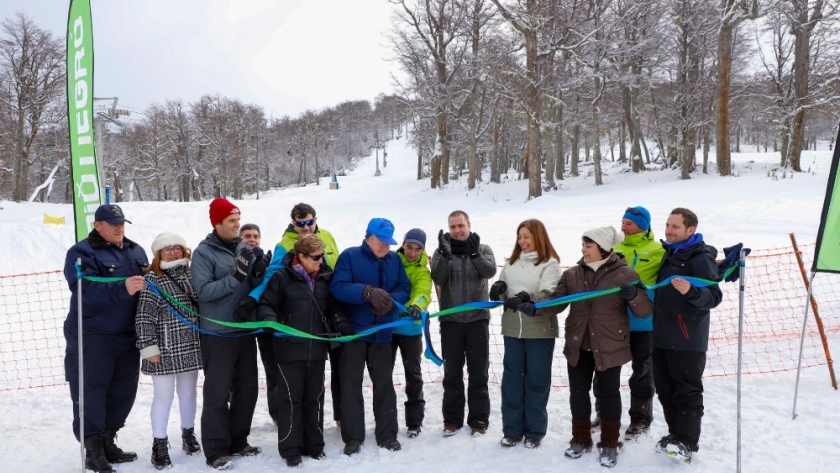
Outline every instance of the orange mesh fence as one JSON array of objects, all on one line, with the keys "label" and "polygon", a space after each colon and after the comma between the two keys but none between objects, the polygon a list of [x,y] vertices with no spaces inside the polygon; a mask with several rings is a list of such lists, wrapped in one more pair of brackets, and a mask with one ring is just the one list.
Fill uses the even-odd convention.
[{"label": "orange mesh fence", "polygon": [[[61,271],[0,277],[0,390],[24,389],[64,383],[64,348],[63,325],[67,313],[70,293]],[[804,310],[807,292],[792,248],[754,250],[747,260],[743,344],[743,374],[757,375],[796,370]],[[737,372],[739,297],[737,283],[722,283],[723,303],[711,313],[710,339],[705,376],[734,376]],[[840,304],[840,276],[820,273],[814,279],[814,295],[819,307],[826,333],[830,335],[840,331],[840,322],[836,314]],[[490,383],[500,383],[503,369],[503,341],[500,332],[500,309],[491,310]],[[803,367],[826,365],[826,356],[812,313],[809,318],[803,354]],[[555,351],[552,383],[553,387],[568,387],[566,361],[562,354],[562,339],[558,339]],[[424,359],[424,378],[426,382],[442,382],[443,369]],[[810,268],[815,244],[800,245],[806,268]],[[404,383],[403,367],[398,355],[394,375],[395,385]],[[440,356],[439,323],[433,321],[431,328],[433,342]],[[429,309],[430,313],[439,310],[434,292],[433,302]],[[622,378],[626,380],[629,375],[629,363]],[[151,382],[144,375],[140,382]]]}]

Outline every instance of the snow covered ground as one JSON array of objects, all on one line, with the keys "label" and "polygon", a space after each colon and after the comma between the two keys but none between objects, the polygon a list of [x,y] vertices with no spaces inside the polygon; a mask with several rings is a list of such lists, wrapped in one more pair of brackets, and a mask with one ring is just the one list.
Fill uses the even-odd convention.
[{"label": "snow covered ground", "polygon": [[[340,191],[330,190],[326,179],[317,185],[273,191],[238,202],[244,221],[260,224],[266,249],[278,241],[288,222],[290,207],[304,201],[317,208],[320,226],[331,230],[341,248],[361,244],[367,220],[375,216],[392,219],[400,236],[412,226],[426,230],[429,252],[436,247],[436,237],[450,211],[461,208],[470,214],[473,230],[493,249],[500,264],[513,248],[517,223],[527,218],[539,218],[545,223],[566,267],[579,259],[580,234],[589,228],[611,224],[617,227],[626,206],[643,205],[652,211],[654,232],[661,238],[668,212],[679,205],[697,211],[704,240],[720,248],[740,241],[755,249],[789,246],[788,234],[794,231],[800,243],[815,241],[831,157],[827,148],[803,154],[803,174],[771,177],[778,160],[777,154],[735,153],[735,177],[695,174],[690,181],[679,181],[677,171],[655,171],[633,175],[612,164],[606,165],[605,186],[595,187],[591,176],[560,181],[560,189],[527,203],[527,181],[516,181],[512,172],[503,184],[480,183],[473,191],[466,190],[466,179],[451,181],[445,190],[430,190],[428,180],[416,181],[416,154],[401,141],[388,143],[388,167],[382,167],[382,176],[374,177],[374,157],[362,159],[350,176],[340,178]],[[446,440],[440,436],[442,388],[438,382],[426,386],[427,409],[424,433],[412,440],[400,435],[404,450],[391,453],[374,446],[372,413],[368,412],[368,440],[359,456],[343,457],[339,432],[329,421],[326,426],[327,460],[305,460],[301,471],[323,470],[366,473],[448,471],[602,471],[595,453],[574,461],[563,457],[571,429],[566,388],[554,388],[549,403],[549,432],[538,450],[500,448],[501,425],[499,385],[491,385],[493,410],[488,435],[473,439],[466,431]],[[742,417],[743,471],[833,471],[840,458],[838,392],[831,388],[825,366],[803,370],[797,420],[790,420],[795,372],[743,378]],[[0,457],[5,472],[79,471],[78,445],[72,435],[70,403],[66,385],[15,391],[0,391]],[[60,269],[74,238],[72,226],[43,225],[43,213],[73,220],[71,205],[0,203],[0,276]],[[736,377],[717,377],[706,379],[706,409],[700,451],[690,469],[700,472],[734,471],[736,466]],[[211,230],[206,202],[130,202],[121,204],[132,223],[126,235],[148,249],[155,235],[165,230],[178,232],[195,245]],[[146,378],[126,427],[120,433],[119,444],[141,454],[138,462],[118,466],[121,473],[151,471],[150,386]],[[622,449],[615,472],[676,471],[686,468],[653,451],[653,442],[666,432],[657,402],[651,436]],[[276,450],[276,433],[266,410],[265,392],[261,390],[250,441],[264,449],[263,456],[238,460],[234,470],[264,472],[286,469]],[[210,471],[201,457],[186,457],[179,448],[177,407],[173,407],[170,426],[174,472]],[[840,336],[834,334],[828,341],[840,348]],[[837,314],[822,313],[824,318],[836,321]],[[325,417],[331,419],[329,395]],[[630,395],[624,390],[625,412]],[[592,167],[582,166],[584,174]]]}]

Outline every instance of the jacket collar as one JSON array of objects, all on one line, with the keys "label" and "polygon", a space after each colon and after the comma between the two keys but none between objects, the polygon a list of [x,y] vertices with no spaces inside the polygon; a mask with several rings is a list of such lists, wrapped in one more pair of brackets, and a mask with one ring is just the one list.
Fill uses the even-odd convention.
[{"label": "jacket collar", "polygon": [[96,229],[92,229],[88,236],[90,246],[94,249],[99,249],[107,247],[109,245],[119,249],[133,248],[138,245],[131,240],[123,236],[123,243],[122,248],[116,246],[108,242],[100,235]]},{"label": "jacket collar", "polygon": [[631,235],[626,235],[623,241],[623,245],[629,247],[639,247],[644,246],[651,241],[655,241],[654,231],[650,230],[645,232],[641,232]]},{"label": "jacket collar", "polygon": [[361,246],[360,246],[362,254],[374,261],[385,261],[390,258],[390,256],[395,252],[390,251],[381,259],[376,256],[365,240],[364,239]]},{"label": "jacket collar", "polygon": [[684,241],[671,244],[666,241],[661,240],[663,246],[669,254],[675,254],[679,252],[704,243],[702,234],[698,233],[695,233],[688,238],[688,239]]},{"label": "jacket collar", "polygon": [[[614,252],[607,257],[607,261],[600,268],[605,268],[609,267],[616,266],[626,265],[626,261],[624,255]],[[584,261],[583,256],[578,260],[577,265],[587,269],[591,269]]]},{"label": "jacket collar", "polygon": [[417,266],[422,267],[428,265],[428,256],[424,249],[420,256],[417,260],[412,262],[408,261],[406,257],[402,248],[399,248],[396,252],[405,268],[412,266]]}]

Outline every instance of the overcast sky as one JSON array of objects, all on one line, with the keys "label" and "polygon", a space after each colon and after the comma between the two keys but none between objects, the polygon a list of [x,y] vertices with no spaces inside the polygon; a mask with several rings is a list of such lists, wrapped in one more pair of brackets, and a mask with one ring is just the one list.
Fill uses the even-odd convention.
[{"label": "overcast sky", "polygon": [[[119,108],[141,111],[152,103],[178,98],[193,101],[205,93],[220,94],[263,106],[267,115],[293,117],[308,109],[321,109],[347,100],[364,99],[373,100],[377,94],[393,92],[389,47],[383,35],[390,27],[390,13],[394,6],[386,0],[91,0],[94,34],[96,97],[119,96]],[[26,12],[39,27],[50,30],[61,38],[65,38],[69,0],[0,0],[0,19],[9,19],[18,11]]]}]

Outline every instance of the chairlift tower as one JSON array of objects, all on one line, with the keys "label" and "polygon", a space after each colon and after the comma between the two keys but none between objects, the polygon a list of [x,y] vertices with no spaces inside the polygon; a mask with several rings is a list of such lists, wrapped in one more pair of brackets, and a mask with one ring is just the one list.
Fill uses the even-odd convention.
[{"label": "chairlift tower", "polygon": [[[124,124],[117,119],[121,116],[126,116],[131,115],[129,111],[121,109],[117,109],[118,97],[100,98],[94,97],[93,102],[110,101],[110,106],[100,105],[95,108],[94,127],[94,144],[97,157],[97,171],[99,176],[100,188],[100,195],[105,197],[105,188],[104,161],[105,151],[102,136],[103,122],[106,121],[117,125],[123,128]],[[115,202],[119,202],[119,184],[116,180],[114,190]]]}]

